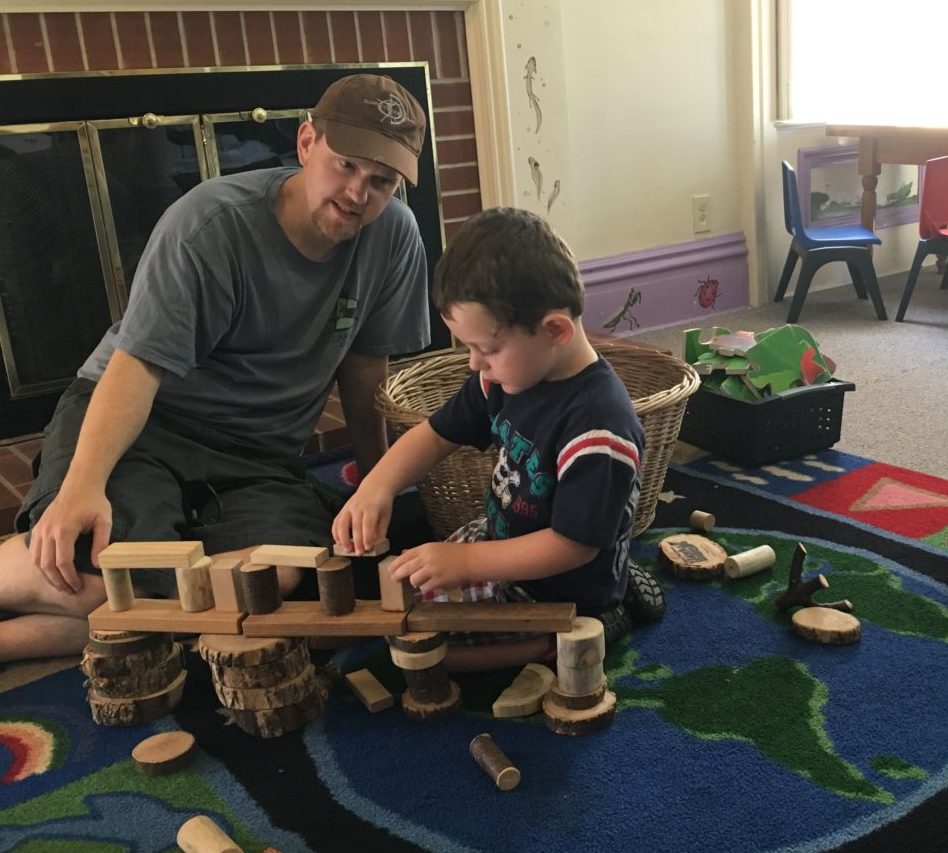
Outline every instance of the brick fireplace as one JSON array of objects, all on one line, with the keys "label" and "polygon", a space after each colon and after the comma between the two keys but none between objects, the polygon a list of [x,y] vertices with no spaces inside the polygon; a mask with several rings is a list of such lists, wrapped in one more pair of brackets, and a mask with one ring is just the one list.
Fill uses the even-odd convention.
[{"label": "brick fireplace", "polygon": [[[432,114],[445,239],[449,241],[461,223],[482,208],[463,12],[453,11],[387,11],[101,12],[9,13],[0,15],[0,75],[163,69],[369,63],[426,61],[429,67]],[[39,447],[38,435],[28,434],[0,440],[0,536],[12,530],[12,518],[31,480],[28,463]],[[336,442],[343,425],[338,404],[331,400],[316,435],[321,447]]]}]

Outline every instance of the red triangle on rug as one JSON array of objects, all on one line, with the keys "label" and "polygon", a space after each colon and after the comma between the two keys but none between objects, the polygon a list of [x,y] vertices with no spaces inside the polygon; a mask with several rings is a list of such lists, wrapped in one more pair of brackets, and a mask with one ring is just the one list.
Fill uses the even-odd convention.
[{"label": "red triangle on rug", "polygon": [[948,507],[948,496],[936,493],[887,477],[882,477],[866,492],[850,506],[850,510],[856,512],[878,510],[892,510],[915,509],[926,507]]}]

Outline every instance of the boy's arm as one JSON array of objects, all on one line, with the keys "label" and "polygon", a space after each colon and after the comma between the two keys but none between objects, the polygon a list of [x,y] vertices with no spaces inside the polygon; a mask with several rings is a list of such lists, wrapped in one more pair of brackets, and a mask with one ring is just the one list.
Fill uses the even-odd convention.
[{"label": "boy's arm", "polygon": [[334,541],[359,554],[373,546],[376,540],[384,536],[390,520],[393,500],[403,489],[420,481],[429,470],[456,449],[457,445],[446,440],[437,434],[426,420],[414,427],[397,440],[370,472],[363,478],[357,491],[347,502],[333,522],[332,529]]},{"label": "boy's arm", "polygon": [[548,528],[511,539],[465,543],[429,543],[406,551],[394,559],[389,568],[392,579],[399,580],[408,578],[413,586],[427,592],[434,589],[455,587],[460,584],[489,580],[530,580],[562,573],[590,562],[598,553],[599,549],[576,542]]}]

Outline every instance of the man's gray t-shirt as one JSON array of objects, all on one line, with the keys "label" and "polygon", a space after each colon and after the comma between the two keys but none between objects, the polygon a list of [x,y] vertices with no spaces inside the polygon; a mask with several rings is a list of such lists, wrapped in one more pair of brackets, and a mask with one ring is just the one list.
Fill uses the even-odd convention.
[{"label": "man's gray t-shirt", "polygon": [[327,397],[340,362],[349,350],[374,357],[422,350],[429,342],[426,260],[417,224],[409,208],[394,198],[379,216],[322,262],[309,261],[290,242],[276,219],[277,194],[282,182],[297,170],[280,168],[247,172],[202,183],[165,212],[155,229],[137,267],[125,316],[110,329],[79,371],[79,376],[98,381],[115,347],[166,370],[155,403],[156,410],[204,423],[269,451],[297,453],[306,445]]}]

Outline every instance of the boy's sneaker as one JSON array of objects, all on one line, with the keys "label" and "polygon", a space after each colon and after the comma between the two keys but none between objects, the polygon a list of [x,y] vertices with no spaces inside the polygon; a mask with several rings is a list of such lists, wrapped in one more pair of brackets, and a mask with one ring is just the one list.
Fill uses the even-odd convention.
[{"label": "boy's sneaker", "polygon": [[631,620],[631,625],[644,624],[655,622],[662,618],[666,607],[664,591],[653,575],[633,562],[629,563],[630,574],[629,580],[623,604]]}]

